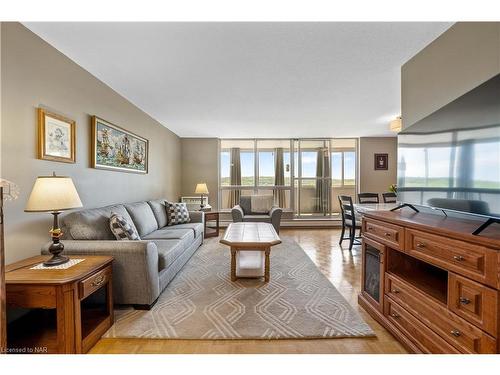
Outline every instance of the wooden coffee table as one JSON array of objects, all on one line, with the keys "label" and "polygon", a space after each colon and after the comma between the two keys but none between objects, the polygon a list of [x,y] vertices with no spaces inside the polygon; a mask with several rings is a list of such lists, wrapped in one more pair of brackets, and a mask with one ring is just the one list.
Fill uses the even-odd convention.
[{"label": "wooden coffee table", "polygon": [[282,242],[272,225],[268,223],[244,222],[246,223],[231,223],[228,227],[223,238],[220,241],[220,243],[230,246],[231,254],[231,280],[235,282],[238,277],[236,273],[236,267],[238,252],[243,251],[259,251],[265,253],[265,259],[264,274],[265,282],[268,282],[270,278],[270,255],[271,247]]}]

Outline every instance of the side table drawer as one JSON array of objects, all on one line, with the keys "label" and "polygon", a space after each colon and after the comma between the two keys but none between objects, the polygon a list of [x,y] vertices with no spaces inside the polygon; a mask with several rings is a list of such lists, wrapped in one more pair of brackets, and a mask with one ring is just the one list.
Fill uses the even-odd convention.
[{"label": "side table drawer", "polygon": [[85,298],[110,281],[111,269],[109,266],[79,282],[79,299],[84,299]]}]

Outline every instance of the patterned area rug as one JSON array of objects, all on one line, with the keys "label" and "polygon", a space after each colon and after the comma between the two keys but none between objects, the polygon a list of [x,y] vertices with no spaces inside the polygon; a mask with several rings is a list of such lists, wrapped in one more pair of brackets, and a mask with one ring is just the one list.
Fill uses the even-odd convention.
[{"label": "patterned area rug", "polygon": [[113,338],[215,339],[291,339],[358,337],[375,336],[370,328],[319,270],[296,242],[285,237],[282,244],[271,248],[271,281],[265,284],[262,279],[240,279],[236,282],[230,281],[230,252],[228,247],[220,244],[215,240],[205,242],[161,295],[158,302],[150,311],[129,310],[116,310],[116,322],[104,337]]}]

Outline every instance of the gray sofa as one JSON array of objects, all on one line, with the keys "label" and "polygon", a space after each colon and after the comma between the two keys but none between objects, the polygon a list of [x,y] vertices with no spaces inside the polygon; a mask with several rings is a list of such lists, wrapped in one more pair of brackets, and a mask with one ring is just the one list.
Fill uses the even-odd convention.
[{"label": "gray sofa", "polygon": [[[186,263],[202,243],[204,236],[204,212],[190,212],[191,223],[167,226],[167,216],[164,198],[150,201],[115,205],[72,212],[62,217],[63,242],[65,247],[63,255],[109,255],[114,257],[113,268],[113,297],[115,304],[133,304],[136,308],[149,309],[154,304],[162,291]],[[135,225],[141,239],[137,241],[117,241],[109,227],[109,220],[111,213],[117,213]],[[42,253],[47,254],[49,243],[42,248]]]},{"label": "gray sofa", "polygon": [[282,213],[282,209],[277,206],[273,206],[268,213],[258,213],[252,212],[251,205],[251,196],[240,196],[240,204],[233,207],[231,211],[232,215],[233,222],[262,222],[271,223],[275,229],[278,234],[280,227]]}]

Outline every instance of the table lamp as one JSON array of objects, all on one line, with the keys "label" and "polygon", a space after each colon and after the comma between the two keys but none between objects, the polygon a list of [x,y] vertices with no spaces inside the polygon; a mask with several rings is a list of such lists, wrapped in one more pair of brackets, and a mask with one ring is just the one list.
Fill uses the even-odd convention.
[{"label": "table lamp", "polygon": [[71,178],[64,176],[56,176],[54,172],[52,176],[41,176],[36,179],[24,212],[51,212],[54,218],[52,229],[50,231],[53,243],[49,246],[49,251],[53,256],[43,264],[47,267],[54,266],[66,263],[70,259],[59,254],[64,250],[64,245],[60,242],[60,238],[63,234],[58,225],[58,215],[64,210],[82,207],[82,203]]},{"label": "table lamp", "polygon": [[200,194],[201,198],[200,205],[200,209],[203,209],[205,205],[204,206],[203,199],[204,195],[208,195],[209,193],[206,183],[200,183],[196,185],[195,194]]}]

